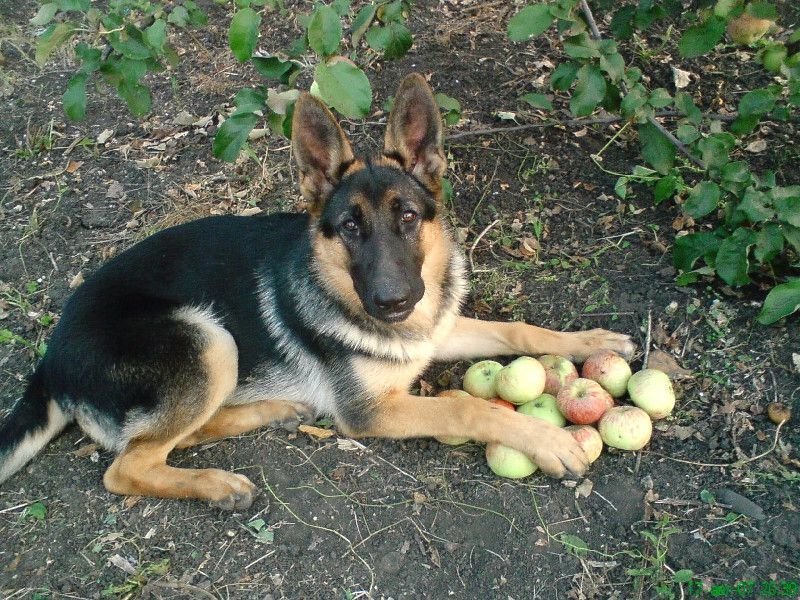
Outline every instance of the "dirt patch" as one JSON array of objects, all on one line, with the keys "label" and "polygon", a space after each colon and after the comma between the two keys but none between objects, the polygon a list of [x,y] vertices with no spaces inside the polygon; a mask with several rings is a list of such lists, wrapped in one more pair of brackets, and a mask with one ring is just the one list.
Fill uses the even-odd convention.
[{"label": "dirt patch", "polygon": [[[525,320],[558,329],[609,328],[633,333],[641,347],[647,335],[693,375],[678,382],[679,407],[673,418],[659,425],[647,452],[604,454],[582,482],[560,482],[536,476],[522,482],[500,481],[487,469],[480,446],[445,447],[432,441],[318,440],[303,435],[270,430],[174,454],[176,466],[238,469],[261,487],[261,495],[245,514],[224,514],[197,503],[115,497],[104,491],[101,479],[111,454],[95,449],[72,428],[0,490],[0,596],[11,598],[185,597],[216,598],[475,598],[796,597],[800,573],[800,481],[796,419],[777,432],[763,412],[773,398],[798,406],[799,380],[792,356],[800,351],[797,318],[773,328],[755,326],[757,290],[734,291],[713,285],[677,289],[669,253],[677,207],[653,207],[647,192],[620,202],[613,194],[614,178],[599,171],[588,157],[605,143],[607,131],[556,127],[520,133],[461,137],[448,144],[454,225],[461,230],[475,271],[466,312],[483,317]],[[131,118],[115,97],[93,94],[86,122],[66,123],[59,101],[72,65],[62,56],[42,72],[32,64],[27,19],[36,11],[33,1],[2,5],[0,47],[7,62],[0,88],[0,296],[1,328],[14,333],[14,343],[0,345],[0,408],[12,406],[71,288],[102,261],[159,228],[204,215],[294,209],[299,200],[285,140],[269,137],[253,143],[254,156],[229,166],[210,157],[210,139],[219,110],[241,86],[256,82],[254,74],[230,60],[223,25],[172,40],[185,53],[172,81],[153,79],[156,111],[143,122]],[[531,118],[516,100],[547,67],[541,63],[558,50],[545,40],[524,48],[508,46],[503,33],[504,14],[489,2],[416,3],[411,18],[416,45],[407,58],[369,71],[378,107],[393,92],[399,78],[413,69],[430,75],[433,87],[460,100],[465,118],[451,133],[501,126],[496,111],[515,111],[522,123]],[[383,114],[375,114],[368,124],[347,124],[357,146],[370,151],[381,143]],[[466,363],[433,367],[419,384],[439,388],[459,385]],[[800,181],[789,157],[798,155],[795,136],[773,160],[779,178],[786,184]],[[623,144],[611,153],[612,170],[629,168],[637,156]],[[272,32],[265,23],[264,44],[276,48],[294,35],[286,24]],[[721,77],[717,97],[732,103],[739,85]],[[758,504],[764,515],[750,514],[725,488]],[[691,568],[692,580],[679,587],[673,573]],[[209,122],[182,126],[180,111]],[[221,10],[210,22],[226,23]],[[520,249],[525,238],[536,252]]]}]

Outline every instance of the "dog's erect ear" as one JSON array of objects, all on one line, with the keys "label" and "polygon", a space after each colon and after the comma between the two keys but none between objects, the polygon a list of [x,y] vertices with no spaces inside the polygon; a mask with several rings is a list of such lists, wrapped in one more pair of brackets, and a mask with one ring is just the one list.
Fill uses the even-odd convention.
[{"label": "dog's erect ear", "polygon": [[353,161],[354,157],[351,147],[343,131],[328,108],[318,99],[307,93],[303,93],[296,102],[292,124],[292,144],[294,156],[299,169],[301,193],[308,203],[308,211],[314,216],[320,216],[324,205],[341,176],[343,166]]},{"label": "dog's erect ear", "polygon": [[406,77],[401,84],[395,97],[394,106],[389,117],[384,143],[384,154],[399,159],[406,171],[414,176],[438,197],[441,190],[441,180],[446,168],[446,161],[442,145],[442,124],[439,110],[430,87],[422,76],[415,73]]}]

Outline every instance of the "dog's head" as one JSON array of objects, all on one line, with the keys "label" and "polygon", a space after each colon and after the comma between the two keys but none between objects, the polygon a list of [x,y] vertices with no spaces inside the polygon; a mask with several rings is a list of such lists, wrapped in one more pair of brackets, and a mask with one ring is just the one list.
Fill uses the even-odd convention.
[{"label": "dog's head", "polygon": [[[388,122],[382,155],[357,160],[344,133],[327,107],[311,94],[302,94],[294,108],[292,145],[300,176],[300,188],[316,226],[315,255],[335,292],[349,301],[359,303],[367,314],[386,323],[402,322],[412,314],[426,292],[426,273],[431,270],[432,255],[443,254],[436,247],[442,234],[437,215],[441,207],[442,179],[446,166],[442,144],[442,126],[438,108],[429,85],[419,74],[411,74],[400,84]],[[439,255],[434,262],[442,263]]]}]

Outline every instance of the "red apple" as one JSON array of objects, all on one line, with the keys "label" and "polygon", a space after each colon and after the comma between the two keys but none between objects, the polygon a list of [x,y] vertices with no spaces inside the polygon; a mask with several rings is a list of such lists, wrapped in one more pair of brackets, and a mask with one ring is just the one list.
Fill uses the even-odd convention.
[{"label": "red apple", "polygon": [[614,405],[613,399],[610,394],[606,391],[595,381],[584,378],[578,378],[568,385],[562,388],[557,397],[557,402],[559,410],[570,422],[581,425],[594,423],[610,408]]},{"label": "red apple", "polygon": [[569,431],[581,447],[590,463],[594,462],[598,458],[602,452],[603,442],[599,432],[592,425],[571,425],[564,428]]},{"label": "red apple", "polygon": [[510,410],[514,411],[517,407],[512,403],[502,399],[503,398],[495,397],[497,398],[492,398],[488,400],[489,402]]},{"label": "red apple", "polygon": [[632,373],[631,369],[625,359],[615,352],[610,350],[604,350],[590,356],[585,362],[582,368],[581,377],[596,381],[615,398],[622,397],[626,391],[628,381]]},{"label": "red apple", "polygon": [[647,444],[652,434],[652,423],[648,414],[643,410],[634,406],[625,405],[612,408],[605,413],[598,423],[598,430],[603,441],[609,446],[624,450],[639,450]]},{"label": "red apple", "polygon": [[564,357],[556,355],[543,355],[538,358],[545,370],[545,385],[544,392],[555,396],[560,390],[564,386],[578,378],[578,372],[574,364]]}]

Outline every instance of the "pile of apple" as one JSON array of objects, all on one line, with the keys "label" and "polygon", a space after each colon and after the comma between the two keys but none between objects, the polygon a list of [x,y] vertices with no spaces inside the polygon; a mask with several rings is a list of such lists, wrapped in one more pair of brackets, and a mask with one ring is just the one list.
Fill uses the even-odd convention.
[{"label": "pile of apple", "polygon": [[[652,434],[652,420],[662,419],[671,413],[675,404],[675,395],[669,378],[663,371],[646,368],[634,374],[624,358],[612,351],[601,351],[589,357],[582,366],[580,373],[574,364],[564,357],[553,355],[543,355],[537,359],[523,355],[505,366],[493,360],[483,360],[471,366],[464,375],[463,390],[447,390],[446,395],[468,394],[495,402],[524,414],[542,419],[569,430],[584,451],[591,464],[602,452],[603,444],[622,450],[639,450],[649,442]],[[536,471],[537,467],[527,456],[516,450],[496,443],[486,445],[486,458],[491,470],[501,477],[523,478]],[[615,399],[622,399],[627,394],[633,404],[615,405]],[[467,439],[438,439],[444,443],[461,444]]]}]

